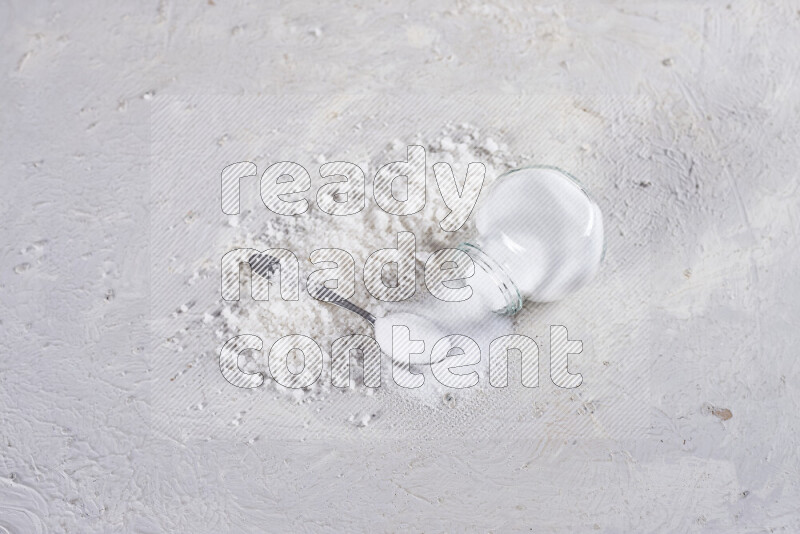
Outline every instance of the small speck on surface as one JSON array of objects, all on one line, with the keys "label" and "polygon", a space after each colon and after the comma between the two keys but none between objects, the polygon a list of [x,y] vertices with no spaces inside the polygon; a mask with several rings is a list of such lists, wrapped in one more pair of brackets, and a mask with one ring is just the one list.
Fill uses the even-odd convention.
[{"label": "small speck on surface", "polygon": [[714,407],[711,411],[712,415],[713,415],[724,421],[726,421],[732,418],[732,413],[730,409],[724,408],[718,408]]}]

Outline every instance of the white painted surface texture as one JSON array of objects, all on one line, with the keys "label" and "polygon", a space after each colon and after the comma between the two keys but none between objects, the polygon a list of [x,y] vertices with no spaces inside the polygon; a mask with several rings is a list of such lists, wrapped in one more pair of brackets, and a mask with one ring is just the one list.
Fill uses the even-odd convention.
[{"label": "white painted surface texture", "polygon": [[[800,178],[800,6],[790,1],[670,2],[351,2],[332,5],[310,2],[71,2],[0,2],[0,120],[2,173],[0,263],[0,532],[439,532],[800,532],[800,400],[797,352],[800,311]],[[481,130],[462,150],[485,157],[496,152],[493,171],[531,161],[615,172],[586,177],[601,206],[610,246],[601,280],[608,302],[581,309],[581,296],[541,308],[525,306],[525,321],[603,313],[613,324],[584,342],[588,354],[610,356],[585,363],[586,382],[619,363],[607,346],[625,341],[626,327],[650,327],[641,352],[643,386],[630,414],[638,430],[604,432],[598,425],[614,407],[571,393],[530,395],[518,418],[526,434],[487,435],[496,403],[472,412],[481,396],[409,396],[399,414],[361,410],[382,400],[354,393],[323,423],[309,415],[310,427],[263,428],[259,422],[317,409],[325,400],[284,397],[267,389],[257,404],[209,371],[216,362],[187,351],[175,360],[184,377],[209,376],[211,386],[180,398],[173,434],[156,423],[165,415],[162,367],[152,356],[150,289],[152,256],[151,111],[168,95],[286,96],[306,93],[328,98],[347,94],[488,99],[493,95],[545,95],[573,102],[574,132],[543,125],[537,142],[559,158],[520,144],[519,117],[424,117],[443,130],[420,132],[431,153],[459,164],[459,136],[475,127]],[[321,139],[327,150],[317,162],[317,145],[298,146],[294,154],[254,153],[260,167],[274,159],[303,158],[313,172],[325,158],[363,157],[369,165],[391,161],[418,130],[396,130],[359,154]],[[627,256],[636,244],[649,263],[647,295],[626,303]],[[608,115],[582,103],[647,102],[647,114]],[[242,143],[243,135],[209,130],[198,136],[201,151]],[[357,324],[325,307],[316,326]],[[195,178],[218,187],[219,167]],[[188,214],[185,222],[208,223],[211,213]],[[175,309],[203,320],[207,309]],[[637,393],[608,379],[606,390]],[[628,139],[635,120],[645,137]],[[230,421],[223,433],[211,420]],[[251,229],[243,218],[242,237]]]}]

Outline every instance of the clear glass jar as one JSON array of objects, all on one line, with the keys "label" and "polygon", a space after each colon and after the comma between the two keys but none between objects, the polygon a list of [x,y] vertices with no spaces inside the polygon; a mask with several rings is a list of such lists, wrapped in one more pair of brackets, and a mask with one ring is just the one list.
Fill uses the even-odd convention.
[{"label": "clear glass jar", "polygon": [[537,166],[513,170],[503,175],[493,184],[476,212],[477,243],[462,243],[458,248],[470,255],[476,266],[475,275],[466,281],[473,287],[473,296],[483,300],[486,306],[499,313],[510,315],[520,311],[524,298],[542,303],[557,300],[587,284],[597,272],[604,256],[605,248],[602,215],[598,205],[574,177],[555,167]]}]

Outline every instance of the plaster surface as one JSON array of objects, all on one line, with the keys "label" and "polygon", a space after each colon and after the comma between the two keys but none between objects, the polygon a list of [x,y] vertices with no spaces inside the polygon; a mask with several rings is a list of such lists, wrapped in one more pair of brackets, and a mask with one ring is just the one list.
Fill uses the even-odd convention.
[{"label": "plaster surface", "polygon": [[[793,2],[744,0],[725,2],[406,2],[321,4],[301,1],[278,5],[216,0],[197,2],[0,2],[0,118],[2,174],[0,268],[0,528],[10,532],[511,531],[560,532],[800,532],[800,401],[797,354],[800,283],[798,144],[800,140],[800,12]],[[166,95],[270,95],[486,95],[615,96],[648,101],[646,153],[599,155],[616,160],[621,174],[605,178],[607,227],[622,244],[629,224],[647,229],[652,285],[647,299],[646,400],[636,403],[642,431],[604,435],[558,429],[519,436],[432,434],[424,430],[380,438],[357,410],[336,439],[291,439],[290,433],[218,434],[195,427],[190,436],[172,435],[153,423],[161,415],[152,386],[161,378],[151,357],[151,112],[160,97]],[[566,138],[563,152],[579,163],[592,148]],[[589,419],[606,408],[577,401],[573,408]],[[624,316],[629,307],[619,298],[607,316]],[[636,160],[646,161],[647,174],[628,171]],[[624,258],[610,256],[611,264],[624,268]]]}]

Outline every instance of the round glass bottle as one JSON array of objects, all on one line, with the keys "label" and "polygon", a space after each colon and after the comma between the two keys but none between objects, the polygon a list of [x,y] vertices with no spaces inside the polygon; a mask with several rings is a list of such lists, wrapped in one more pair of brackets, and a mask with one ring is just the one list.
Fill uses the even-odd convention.
[{"label": "round glass bottle", "polygon": [[458,248],[470,256],[475,264],[475,275],[466,281],[473,287],[473,296],[483,300],[486,306],[499,313],[510,315],[520,311],[524,298],[542,303],[557,300],[588,283],[597,273],[605,251],[602,215],[598,205],[574,177],[555,167],[535,166],[511,171],[498,178],[475,213],[478,238],[476,243],[463,242]]}]

